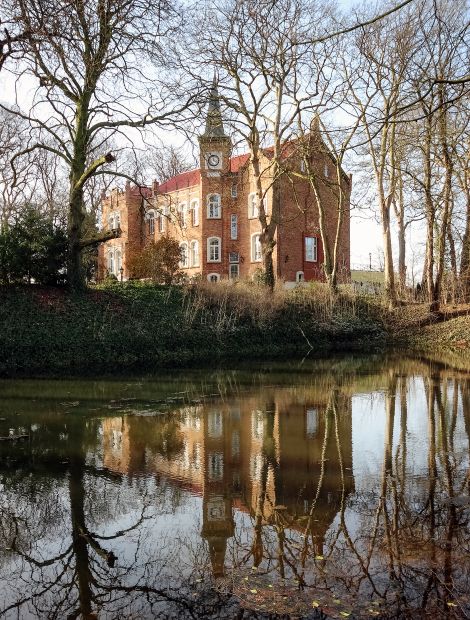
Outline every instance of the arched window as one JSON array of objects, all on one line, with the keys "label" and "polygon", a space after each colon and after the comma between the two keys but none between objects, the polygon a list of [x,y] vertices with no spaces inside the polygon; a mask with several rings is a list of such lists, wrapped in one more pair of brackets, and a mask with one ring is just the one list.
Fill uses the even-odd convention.
[{"label": "arched window", "polygon": [[257,194],[255,193],[250,193],[248,199],[248,216],[250,219],[257,218],[259,215],[258,201]]},{"label": "arched window", "polygon": [[199,224],[199,201],[194,199],[191,203],[191,214],[192,226],[198,226]]},{"label": "arched window", "polygon": [[120,227],[120,214],[118,213],[115,214],[114,223],[114,227],[115,229],[119,229]]},{"label": "arched window", "polygon": [[122,255],[121,250],[117,249],[115,252],[115,275],[119,277],[120,276],[120,272],[122,265]]},{"label": "arched window", "polygon": [[218,237],[209,237],[207,241],[207,262],[221,262],[221,239]]},{"label": "arched window", "polygon": [[198,267],[199,265],[199,244],[197,240],[195,240],[191,242],[190,249],[190,263],[191,267]]},{"label": "arched window", "polygon": [[112,214],[108,217],[108,221],[109,229],[112,230],[114,229],[114,214]]},{"label": "arched window", "polygon": [[219,194],[209,194],[207,201],[207,219],[221,219],[221,199]]},{"label": "arched window", "polygon": [[148,234],[154,234],[155,230],[155,215],[154,211],[149,211],[147,215]]},{"label": "arched window", "polygon": [[189,266],[188,247],[188,243],[184,242],[180,244],[180,251],[181,255],[180,262],[179,264],[181,268],[186,268]]},{"label": "arched window", "polygon": [[211,273],[207,275],[207,280],[210,282],[218,282],[220,279],[220,275],[217,273]]},{"label": "arched window", "polygon": [[260,234],[258,233],[251,236],[251,258],[252,262],[261,262],[262,256],[262,252],[260,238]]}]

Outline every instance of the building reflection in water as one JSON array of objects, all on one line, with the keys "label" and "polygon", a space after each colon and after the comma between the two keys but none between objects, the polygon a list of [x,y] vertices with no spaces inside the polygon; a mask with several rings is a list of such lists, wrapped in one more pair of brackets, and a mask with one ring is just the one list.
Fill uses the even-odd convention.
[{"label": "building reflection in water", "polygon": [[322,555],[325,535],[348,494],[353,492],[351,398],[335,390],[309,397],[305,394],[293,395],[287,391],[265,389],[260,396],[183,408],[168,417],[146,419],[133,415],[103,419],[103,464],[106,469],[130,476],[149,475],[164,477],[172,484],[181,486],[202,497],[202,526],[200,534],[207,543],[214,577],[224,575],[228,540],[235,534],[234,512],[249,513],[253,521],[253,541],[249,555],[256,567],[263,561],[264,553],[261,531],[265,526],[272,526],[279,535],[277,543],[281,547],[285,529],[295,530],[311,540],[313,553]]}]

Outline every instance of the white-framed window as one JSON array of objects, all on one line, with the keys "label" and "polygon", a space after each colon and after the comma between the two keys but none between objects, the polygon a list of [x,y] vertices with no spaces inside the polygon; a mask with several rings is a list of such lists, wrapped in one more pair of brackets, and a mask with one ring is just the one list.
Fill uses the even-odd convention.
[{"label": "white-framed window", "polygon": [[304,273],[303,271],[300,271],[296,272],[296,282],[303,282],[305,278],[304,277]]},{"label": "white-framed window", "polygon": [[110,274],[114,274],[114,251],[112,250],[111,249],[108,255],[108,271]]},{"label": "white-framed window", "polygon": [[198,267],[199,265],[199,244],[197,240],[193,240],[190,245],[190,266],[193,267]]},{"label": "white-framed window", "polygon": [[251,219],[259,217],[258,198],[256,193],[250,193],[248,199],[248,217]]},{"label": "white-framed window", "polygon": [[211,273],[207,275],[207,280],[210,282],[219,282],[220,280],[220,274],[216,273]]},{"label": "white-framed window", "polygon": [[188,243],[184,242],[180,244],[180,262],[179,264],[181,268],[186,268],[189,266],[188,247]]},{"label": "white-framed window", "polygon": [[122,255],[121,250],[117,249],[115,253],[115,270],[116,268],[115,274],[120,277],[120,271],[122,267]]},{"label": "white-framed window", "polygon": [[165,229],[165,217],[162,211],[161,211],[158,216],[158,231],[161,233],[163,233]]},{"label": "white-framed window", "polygon": [[318,258],[318,241],[316,237],[305,237],[305,262],[317,262]]},{"label": "white-framed window", "polygon": [[231,197],[233,198],[237,198],[238,194],[237,184],[233,183],[231,189]]},{"label": "white-framed window", "polygon": [[221,239],[218,237],[209,237],[207,240],[207,262],[221,262]]},{"label": "white-framed window", "polygon": [[199,224],[199,201],[194,199],[191,203],[191,220],[192,226],[198,226]]},{"label": "white-framed window", "polygon": [[182,228],[186,228],[188,223],[188,215],[187,204],[185,203],[181,203],[178,208],[180,223],[180,224]]},{"label": "white-framed window", "polygon": [[230,231],[231,229],[231,240],[236,240],[238,237],[238,217],[236,214],[232,214],[231,217],[230,222],[231,226]]},{"label": "white-framed window", "polygon": [[149,211],[147,215],[147,220],[148,234],[154,234],[155,230],[155,215],[154,211]]},{"label": "white-framed window", "polygon": [[239,279],[239,264],[230,264],[229,269],[229,275],[230,279],[235,280]]},{"label": "white-framed window", "polygon": [[207,219],[220,219],[221,215],[221,198],[219,194],[209,194],[207,200]]},{"label": "white-framed window", "polygon": [[116,214],[111,214],[108,218],[108,223],[110,230],[114,230],[119,228],[120,226],[120,214],[118,213],[114,213]]},{"label": "white-framed window", "polygon": [[251,258],[252,262],[261,262],[262,258],[262,252],[260,239],[260,235],[261,234],[257,233],[252,235],[251,240]]}]

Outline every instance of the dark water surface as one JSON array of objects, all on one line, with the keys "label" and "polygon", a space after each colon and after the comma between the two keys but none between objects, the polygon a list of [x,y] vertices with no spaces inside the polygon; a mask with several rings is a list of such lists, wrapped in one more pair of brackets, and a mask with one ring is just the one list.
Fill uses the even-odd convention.
[{"label": "dark water surface", "polygon": [[297,617],[321,617],[321,610],[333,618],[470,617],[470,463],[470,374],[435,362],[395,357],[339,358],[295,366],[228,371],[177,372],[156,377],[95,381],[2,381],[0,389],[0,616],[8,618],[108,619],[269,617],[273,613]]}]

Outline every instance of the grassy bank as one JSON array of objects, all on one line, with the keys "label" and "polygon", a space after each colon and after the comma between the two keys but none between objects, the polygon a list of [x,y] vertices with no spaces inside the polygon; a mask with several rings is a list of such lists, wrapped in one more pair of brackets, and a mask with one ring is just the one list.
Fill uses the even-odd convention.
[{"label": "grassy bank", "polygon": [[151,371],[160,368],[219,363],[224,361],[262,358],[279,359],[321,354],[330,351],[372,351],[384,347],[386,338],[380,311],[376,306],[352,295],[344,295],[333,303],[322,285],[287,292],[280,290],[270,296],[261,287],[241,285],[198,285],[190,288],[162,287],[140,283],[115,284],[93,289],[79,296],[72,296],[62,289],[27,287],[0,289],[0,374],[4,376],[19,374],[37,375],[118,374],[133,370]]}]

